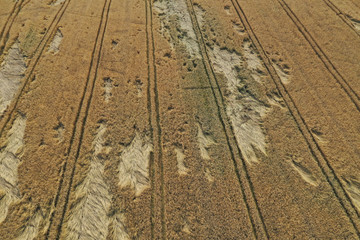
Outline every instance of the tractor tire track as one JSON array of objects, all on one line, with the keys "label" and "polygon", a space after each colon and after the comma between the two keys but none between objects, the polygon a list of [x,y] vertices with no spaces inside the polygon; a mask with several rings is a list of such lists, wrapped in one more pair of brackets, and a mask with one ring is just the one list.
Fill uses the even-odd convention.
[{"label": "tractor tire track", "polygon": [[[0,39],[1,39],[6,28],[6,26],[10,20],[10,19],[14,13],[19,2],[17,1],[16,1],[13,7],[8,15],[8,17],[6,21],[5,22],[4,26],[3,26],[1,31],[0,34]],[[6,15],[5,13],[4,15]]]},{"label": "tractor tire track", "polygon": [[[74,126],[71,137],[69,146],[66,155],[67,157],[61,171],[61,175],[57,193],[53,205],[53,209],[57,209],[62,192],[65,196],[64,204],[61,211],[54,212],[50,218],[50,224],[45,236],[45,239],[49,239],[51,231],[54,227],[54,220],[58,213],[59,214],[60,220],[56,230],[56,239],[60,238],[63,223],[68,206],[68,202],[74,177],[76,170],[76,166],[79,156],[89,111],[97,78],[98,68],[100,64],[101,56],[106,29],[112,0],[105,0],[97,33],[92,54],[88,73],[85,86],[79,105],[76,117],[73,126]],[[75,153],[72,154],[76,135],[78,127],[80,128],[78,144]],[[69,179],[67,188],[64,188],[64,178]],[[75,155],[73,162],[70,162],[71,155]],[[83,116],[81,122],[80,119],[83,112]],[[92,82],[90,80],[93,74]]]},{"label": "tractor tire track", "polygon": [[8,16],[7,20],[5,22],[4,26],[3,26],[1,31],[0,34],[0,39],[2,39],[4,33],[7,25],[10,21],[10,18],[11,20],[13,14],[15,13],[17,6],[19,2],[17,1],[16,1]]},{"label": "tractor tire track", "polygon": [[[315,51],[315,49],[311,43],[310,44],[309,38],[306,37],[305,32],[310,37],[315,45],[316,45],[323,55],[328,61],[336,72],[344,81],[352,92],[357,98],[359,101],[359,97],[342,76],[328,58],[320,47],[316,42],[314,38],[313,38],[305,27],[284,0],[277,0],[287,14],[298,28],[299,30],[303,35],[316,53],[318,57],[320,57],[324,64],[326,63],[323,60],[320,56],[319,52]],[[359,110],[359,106],[357,101],[355,102],[354,103],[353,98],[349,94],[347,90],[346,92],[349,96],[355,105],[358,110]],[[339,83],[342,87],[343,86],[335,76],[329,69],[327,66],[326,66],[329,71]],[[360,218],[360,214],[356,207],[354,206],[353,206],[359,218]],[[348,199],[351,203],[350,198],[345,190],[345,188],[341,185],[345,192],[348,197]],[[330,167],[330,164],[328,160],[327,160],[328,163]],[[302,31],[301,29],[299,26],[302,26]],[[317,143],[315,139],[313,141]],[[334,173],[335,175],[335,171],[333,169]],[[346,90],[345,88],[342,89]],[[325,159],[325,154],[324,157]]]},{"label": "tractor tire track", "polygon": [[5,113],[3,117],[4,121],[0,129],[0,138],[9,123],[10,123],[13,116],[23,94],[25,93],[29,83],[34,76],[32,76],[38,63],[46,47],[56,33],[57,29],[57,26],[62,18],[71,0],[69,0],[63,4],[56,14],[46,31],[43,38],[38,45],[35,50],[28,66],[28,70],[25,74],[24,81],[14,100],[12,102]]},{"label": "tractor tire track", "polygon": [[[147,82],[148,80],[147,91],[147,101],[148,119],[150,130],[150,138],[154,146],[154,137],[153,128],[152,117],[151,84],[151,78],[152,70],[150,60],[150,43],[149,24],[150,20],[149,19],[148,0],[145,0],[144,3],[145,3],[146,25],[146,45],[147,65],[148,77]],[[154,156],[153,151],[150,156],[149,167],[149,173],[151,189],[150,212],[151,235],[151,239],[155,239],[155,235],[154,231],[155,225],[155,205],[155,193],[156,189],[155,180],[155,173]]]},{"label": "tractor tire track", "polygon": [[[264,238],[269,239],[269,235],[255,195],[253,187],[244,158],[238,145],[232,127],[231,127],[225,111],[225,105],[224,98],[220,89],[221,87],[211,64],[207,51],[206,46],[200,26],[198,22],[192,0],[187,0],[189,10],[192,22],[199,44],[205,71],[217,106],[218,116],[222,126],[230,152],[236,174],[247,210],[255,239],[263,239]],[[256,222],[260,222],[260,226],[256,226]],[[240,160],[239,162],[235,156],[239,156]],[[258,219],[256,221],[253,215],[256,215]],[[251,203],[254,207],[249,207]]]},{"label": "tractor tire track", "polygon": [[[21,0],[21,2],[17,1],[15,3],[2,29],[0,33],[0,55],[2,55],[4,48],[2,44],[3,40],[4,33],[5,31],[8,27],[7,27],[11,20],[12,19],[13,19],[17,16],[16,11],[19,7],[18,8],[19,3],[21,5],[24,0]],[[15,14],[15,17],[12,16]],[[13,20],[12,21],[13,23]],[[7,32],[8,34],[8,31]]]},{"label": "tractor tire track", "polygon": [[[29,0],[25,2],[25,0],[23,0],[15,2],[19,4],[11,14],[8,19],[6,23],[3,28],[2,32],[0,34],[0,56],[2,55],[6,47],[6,43],[8,42],[9,38],[9,34],[13,25],[14,22],[21,10],[23,8],[32,0]],[[11,17],[11,21],[10,19]]]},{"label": "tractor tire track", "polygon": [[329,72],[340,85],[341,87],[349,97],[356,107],[360,113],[360,98],[347,81],[341,74],[334,65],[310,33],[295,14],[284,0],[276,0],[281,6],[290,19],[291,19],[296,26],[300,32],[323,63]]},{"label": "tractor tire track", "polygon": [[351,2],[355,5],[360,8],[360,5],[358,1],[356,0],[351,0]]},{"label": "tractor tire track", "polygon": [[[151,157],[150,162],[150,172],[152,188],[151,199],[151,238],[155,240],[155,219],[157,215],[155,207],[156,201],[155,197],[157,189],[159,188],[160,194],[160,207],[161,229],[161,239],[166,239],[166,227],[165,204],[164,174],[163,157],[162,149],[161,128],[160,122],[159,99],[157,80],[157,75],[155,59],[155,45],[153,25],[153,21],[152,0],[145,0],[146,8],[146,22],[147,50],[148,72],[148,98],[149,120],[151,131],[151,136],[154,148],[154,153]],[[160,184],[157,188],[156,175],[157,171],[159,171]]]},{"label": "tractor tire track", "polygon": [[306,123],[293,99],[278,75],[263,47],[253,30],[243,10],[237,0],[231,0],[234,7],[240,20],[247,31],[251,40],[264,61],[264,64],[271,77],[282,97],[289,111],[296,123],[307,144],[309,149],[322,173],[331,187],[334,194],[354,228],[358,236],[360,237],[360,224],[358,220],[360,216],[359,213],[351,200],[343,185],[329,161],[317,142],[312,135],[309,127]]},{"label": "tractor tire track", "polygon": [[326,5],[344,22],[346,24],[359,36],[360,36],[360,32],[357,31],[349,20],[343,12],[330,0],[323,0]]}]

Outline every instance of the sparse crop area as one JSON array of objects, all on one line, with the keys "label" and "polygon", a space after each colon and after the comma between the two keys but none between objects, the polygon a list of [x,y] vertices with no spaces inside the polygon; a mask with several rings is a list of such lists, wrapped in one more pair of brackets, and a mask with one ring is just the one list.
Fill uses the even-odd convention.
[{"label": "sparse crop area", "polygon": [[360,3],[356,0],[221,0],[215,1],[203,0],[0,0],[0,240],[52,240],[203,239],[360,239]]}]

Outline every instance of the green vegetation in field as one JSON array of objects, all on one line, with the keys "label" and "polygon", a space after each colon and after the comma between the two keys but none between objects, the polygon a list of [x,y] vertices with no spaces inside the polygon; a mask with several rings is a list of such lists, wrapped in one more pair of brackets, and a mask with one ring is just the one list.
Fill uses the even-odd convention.
[{"label": "green vegetation in field", "polygon": [[35,30],[32,26],[27,33],[24,40],[22,41],[21,48],[26,55],[28,56],[32,54],[32,50],[35,46],[38,40],[38,38]]}]

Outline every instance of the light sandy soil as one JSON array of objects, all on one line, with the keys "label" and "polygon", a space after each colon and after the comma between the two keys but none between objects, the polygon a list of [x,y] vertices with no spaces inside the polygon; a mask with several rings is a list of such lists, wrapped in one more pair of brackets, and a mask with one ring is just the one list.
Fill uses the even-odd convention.
[{"label": "light sandy soil", "polygon": [[37,239],[264,239],[360,239],[360,3],[356,0],[252,0],[175,0],[43,0],[0,0],[0,239],[32,240]]}]

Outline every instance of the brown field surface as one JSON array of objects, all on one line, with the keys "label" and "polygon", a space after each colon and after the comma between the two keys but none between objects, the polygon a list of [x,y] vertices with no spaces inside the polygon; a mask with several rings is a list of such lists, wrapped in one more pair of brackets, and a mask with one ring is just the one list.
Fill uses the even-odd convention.
[{"label": "brown field surface", "polygon": [[96,0],[0,0],[0,240],[64,240],[191,239],[360,239],[360,0],[354,0]]}]

